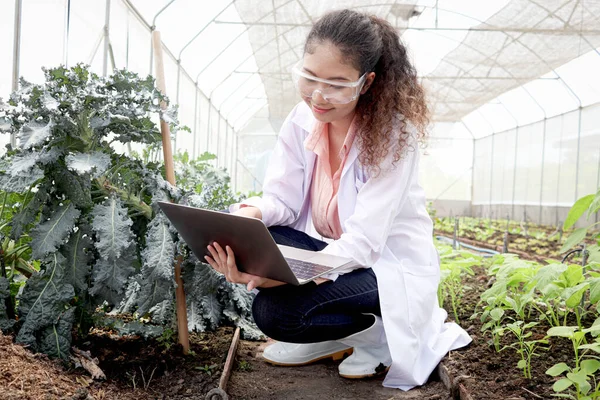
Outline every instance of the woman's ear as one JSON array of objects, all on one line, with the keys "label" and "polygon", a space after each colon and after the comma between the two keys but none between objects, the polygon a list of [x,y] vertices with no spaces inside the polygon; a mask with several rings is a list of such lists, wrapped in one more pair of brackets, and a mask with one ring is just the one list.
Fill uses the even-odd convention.
[{"label": "woman's ear", "polygon": [[375,72],[369,72],[371,73],[367,74],[365,83],[362,89],[360,94],[362,95],[367,92],[367,91],[373,82],[375,78],[376,75]]}]

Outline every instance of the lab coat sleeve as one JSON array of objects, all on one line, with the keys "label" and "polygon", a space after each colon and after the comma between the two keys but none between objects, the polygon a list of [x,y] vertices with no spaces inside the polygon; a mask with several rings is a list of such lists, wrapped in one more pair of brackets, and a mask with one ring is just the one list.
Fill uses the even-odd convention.
[{"label": "lab coat sleeve", "polygon": [[[344,232],[339,239],[328,245],[322,252],[352,259],[360,265],[344,269],[336,270],[336,275],[349,272],[354,269],[362,267],[372,267],[378,260],[382,254],[395,219],[407,200],[410,188],[418,167],[418,146],[415,141],[405,152],[402,157],[396,164],[392,166],[392,159],[393,155],[391,151],[382,164],[380,173],[369,178],[357,195],[354,213],[346,220]],[[338,277],[331,275],[332,280]]]},{"label": "lab coat sleeve", "polygon": [[289,226],[297,219],[303,204],[305,162],[304,158],[303,141],[294,136],[304,132],[291,121],[296,111],[297,107],[290,114],[282,126],[277,143],[270,159],[263,186],[263,197],[252,197],[245,200],[241,203],[230,206],[230,212],[236,212],[242,204],[259,208],[262,214],[262,219],[266,226]]}]

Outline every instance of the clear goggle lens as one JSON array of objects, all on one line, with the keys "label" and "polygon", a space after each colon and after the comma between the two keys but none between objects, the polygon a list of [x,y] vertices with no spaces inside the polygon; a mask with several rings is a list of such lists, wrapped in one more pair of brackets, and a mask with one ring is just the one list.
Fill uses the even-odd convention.
[{"label": "clear goggle lens", "polygon": [[351,102],[358,98],[362,88],[366,79],[366,72],[356,82],[335,81],[317,78],[301,70],[301,63],[297,63],[292,69],[292,77],[295,87],[303,97],[312,98],[317,90],[327,102],[334,104],[346,104]]}]

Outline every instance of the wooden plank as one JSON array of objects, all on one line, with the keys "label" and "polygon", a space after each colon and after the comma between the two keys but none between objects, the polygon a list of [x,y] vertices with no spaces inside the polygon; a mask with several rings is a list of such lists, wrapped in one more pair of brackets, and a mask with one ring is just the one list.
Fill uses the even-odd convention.
[{"label": "wooden plank", "polygon": [[460,400],[473,400],[473,398],[470,393],[462,383],[459,383],[458,386],[460,396]]},{"label": "wooden plank", "polygon": [[233,336],[232,342],[230,346],[224,368],[219,383],[219,388],[225,390],[232,371],[233,366],[237,349],[239,343],[240,333],[240,329],[241,328],[237,327]]},{"label": "wooden plank", "polygon": [[447,367],[441,362],[438,366],[438,374],[442,382],[449,391],[452,391],[452,385],[453,379]]},{"label": "wooden plank", "polygon": [[[185,295],[181,273],[182,256],[178,256],[175,262],[176,302],[176,309],[179,343],[182,345],[184,354],[188,354],[190,349],[187,316],[187,311]],[[161,118],[160,122],[160,126],[162,137],[164,159],[167,181],[174,186],[176,186],[170,134],[170,129],[168,123]],[[160,32],[155,30],[152,34],[152,39],[154,55],[156,75],[156,84],[161,93],[166,97],[166,87],[164,73],[163,52]],[[163,100],[160,107],[165,110],[167,106]]]}]

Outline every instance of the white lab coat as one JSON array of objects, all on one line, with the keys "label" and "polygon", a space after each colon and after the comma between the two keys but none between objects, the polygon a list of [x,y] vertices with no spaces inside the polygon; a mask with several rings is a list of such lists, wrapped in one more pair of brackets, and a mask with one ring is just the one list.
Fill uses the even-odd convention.
[{"label": "white lab coat", "polygon": [[[377,278],[383,322],[393,362],[384,382],[384,386],[406,390],[424,384],[441,359],[449,351],[466,345],[472,340],[465,331],[454,323],[444,323],[447,313],[438,306],[437,291],[440,276],[438,255],[432,240],[432,222],[426,210],[424,192],[418,183],[418,148],[408,152],[397,164],[395,168],[372,178],[358,160],[358,150],[356,140],[350,151],[342,172],[338,195],[338,212],[343,231],[342,237],[328,245],[323,252],[352,258],[361,265],[373,268]],[[304,141],[312,130],[315,119],[306,103],[299,103],[283,124],[265,179],[262,198],[255,197],[245,200],[244,204],[256,206],[261,210],[264,223],[268,226],[289,226],[308,233],[312,226],[310,207],[310,188],[316,154],[304,148]],[[391,164],[391,153],[382,164],[383,170]]]}]

